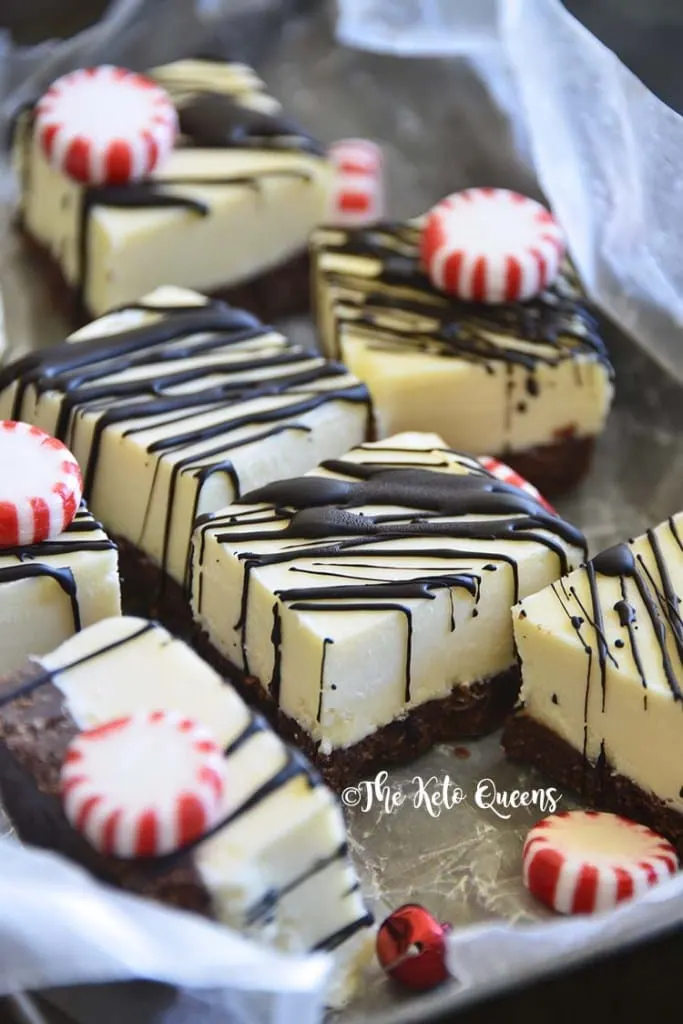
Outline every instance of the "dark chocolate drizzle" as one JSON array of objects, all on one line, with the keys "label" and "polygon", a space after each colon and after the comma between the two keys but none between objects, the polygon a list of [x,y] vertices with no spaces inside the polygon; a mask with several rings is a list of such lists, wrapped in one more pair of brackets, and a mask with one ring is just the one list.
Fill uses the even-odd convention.
[{"label": "dark chocolate drizzle", "polygon": [[[627,635],[627,643],[620,637],[613,644],[618,651],[628,649],[642,685],[644,709],[647,710],[648,681],[638,640],[640,606],[642,607],[660,653],[660,663],[674,701],[683,703],[683,622],[680,609],[681,602],[675,593],[668,567],[662,553],[659,531],[648,530],[645,536],[654,560],[654,572],[641,554],[634,553],[631,543],[620,543],[600,553],[584,567],[590,591],[590,610],[583,607],[574,588],[560,580],[562,595],[557,586],[553,588],[583,646],[588,658],[584,705],[584,734],[583,757],[587,761],[588,715],[592,670],[593,648],[582,635],[582,628],[590,628],[594,635],[598,658],[603,712],[606,706],[608,660],[618,669],[618,662],[609,649],[605,628],[599,581],[600,575],[619,580],[620,598],[612,607]],[[683,549],[674,519],[670,518],[659,530],[668,529],[679,548]],[[579,604],[583,616],[571,615],[569,609],[571,602]]]},{"label": "dark chocolate drizzle", "polygon": [[[198,518],[198,563],[203,563],[206,533],[210,530],[219,544],[248,546],[238,554],[244,570],[240,614],[235,628],[239,630],[244,672],[250,672],[247,645],[250,579],[255,568],[286,563],[291,571],[321,577],[320,585],[282,589],[275,593],[279,603],[301,612],[396,611],[406,622],[405,701],[410,701],[413,625],[410,599],[434,600],[436,590],[461,588],[472,596],[476,615],[482,572],[501,562],[512,568],[515,603],[519,597],[516,561],[512,554],[499,554],[486,548],[486,541],[534,541],[556,554],[561,573],[569,569],[565,544],[587,551],[583,534],[568,523],[549,513],[527,493],[494,478],[480,467],[470,473],[449,473],[424,468],[430,461],[407,468],[400,461],[401,454],[416,456],[414,449],[390,449],[399,456],[399,463],[328,460],[322,467],[344,477],[310,476],[274,482],[243,496],[238,504],[268,506],[242,513],[233,505],[226,513]],[[394,540],[412,541],[424,537],[477,540],[483,547],[474,551],[412,546],[382,549],[381,543]],[[407,558],[422,561],[411,579],[385,579],[353,574],[352,569],[362,567],[393,568],[400,574]],[[279,606],[275,605],[272,637],[275,664],[270,690],[275,701],[279,699],[281,628]],[[274,553],[256,553],[247,548],[250,543],[276,536],[283,546]],[[370,514],[353,511],[368,505],[412,510]],[[489,563],[482,568],[449,568],[447,562],[455,560]],[[322,658],[318,714],[322,708],[325,663]],[[296,566],[300,558],[314,561],[310,569]],[[201,616],[201,585],[198,591],[196,613]],[[473,468],[473,461],[463,456],[463,465]]]},{"label": "dark chocolate drizzle", "polygon": [[[181,135],[180,144],[183,148],[204,149],[244,149],[302,153],[317,157],[324,157],[325,149],[298,124],[282,115],[279,110],[271,111],[258,110],[243,101],[261,92],[256,86],[247,93],[242,89],[232,94],[207,88],[202,76],[178,82],[160,75],[161,81],[176,105]],[[152,178],[120,186],[92,186],[81,189],[76,246],[79,261],[75,284],[77,300],[82,308],[89,278],[89,249],[90,221],[93,210],[99,207],[135,209],[174,208],[196,216],[209,216],[210,208],[206,203],[178,190],[195,186],[239,186],[259,189],[261,180],[270,177],[293,177],[305,183],[312,177],[305,168],[297,169],[282,165],[260,170],[249,175],[224,175],[165,177],[161,172]],[[28,170],[33,133],[29,125],[23,148],[24,188],[30,187]],[[35,101],[16,111],[15,120],[28,110],[31,117]],[[216,63],[205,59],[206,64]]]},{"label": "dark chocolate drizzle", "polygon": [[115,549],[115,544],[106,537],[89,539],[86,535],[93,534],[103,529],[91,515],[83,503],[73,521],[59,537],[34,544],[20,546],[0,552],[0,562],[5,562],[8,558],[17,559],[14,564],[0,564],[0,584],[41,577],[53,580],[66,596],[70,603],[74,632],[81,630],[81,618],[77,584],[73,571],[70,567],[50,564],[52,557],[62,555],[73,555],[83,552],[105,551]]},{"label": "dark chocolate drizzle", "polygon": [[301,128],[296,122],[285,117],[279,112],[265,112],[246,105],[233,96],[223,93],[202,90],[196,91],[187,101],[179,100],[177,104],[181,136],[196,148],[250,148],[305,152],[322,157],[325,151],[321,144]]},{"label": "dark chocolate drizzle", "polygon": [[[229,814],[200,838],[170,854],[151,859],[147,858],[125,863],[133,865],[138,875],[153,881],[191,861],[192,852],[201,844],[295,779],[300,778],[312,789],[322,784],[320,776],[300,752],[283,744],[283,762],[276,772],[254,790]],[[52,671],[43,668],[21,685],[0,693],[0,707],[23,700],[40,688],[54,685],[60,676],[80,666],[93,663],[117,649],[134,642],[157,627],[154,622],[145,622],[131,633],[61,667]],[[290,893],[336,861],[347,859],[348,847],[343,843],[328,856],[317,860],[309,868],[279,890],[271,890],[262,901],[247,913],[247,927],[257,924],[273,910],[281,898]],[[269,727],[263,718],[247,709],[248,717],[246,725],[226,747],[223,754],[226,758],[233,755],[255,736]],[[364,914],[345,927],[345,932],[349,938],[361,928],[372,923],[372,915]],[[71,721],[64,698],[57,689],[65,718]],[[196,884],[201,885],[201,877],[193,870]],[[77,733],[77,726],[73,723],[73,734]],[[118,858],[108,858],[116,863]]]},{"label": "dark chocolate drizzle", "polygon": [[580,364],[575,357],[596,360],[606,367],[611,380],[614,375],[596,319],[580,299],[580,292],[568,267],[555,284],[530,301],[489,306],[448,297],[436,289],[421,268],[419,252],[420,227],[411,222],[385,222],[349,232],[323,229],[314,239],[313,253],[366,258],[370,266],[361,274],[351,269],[323,268],[318,260],[319,287],[327,288],[335,309],[335,336],[327,341],[336,358],[340,357],[343,332],[351,329],[372,348],[389,352],[423,352],[480,364],[491,374],[503,370],[508,376],[505,418],[508,427],[513,416],[524,411],[517,408],[512,373],[515,366],[525,371],[524,408],[541,392],[537,372],[539,365],[552,367],[569,359],[574,359],[580,384]]},{"label": "dark chocolate drizzle", "polygon": [[[160,462],[166,456],[172,458],[160,565],[166,571],[178,480],[182,473],[191,473],[198,479],[195,512],[201,484],[214,472],[230,477],[238,497],[240,489],[238,475],[227,454],[255,441],[287,431],[309,431],[297,418],[334,400],[355,403],[369,406],[368,390],[360,383],[342,383],[336,388],[327,382],[349,377],[346,368],[311,354],[287,341],[260,349],[243,343],[256,341],[268,332],[254,316],[217,301],[194,307],[128,307],[153,309],[159,318],[137,327],[76,343],[67,342],[28,355],[0,371],[0,390],[14,386],[11,418],[26,419],[25,401],[28,393],[59,392],[61,401],[54,433],[72,448],[80,419],[84,413],[97,413],[89,455],[84,467],[84,497],[94,494],[103,436],[109,428],[125,422],[124,438],[161,425],[156,419],[164,417],[165,437],[147,445],[147,452],[158,459],[148,505],[149,510]],[[288,400],[275,408],[253,411],[247,403],[269,396],[282,396]],[[192,421],[201,412],[222,412],[216,423],[198,427]],[[233,431],[262,424],[264,428],[237,440],[229,439]],[[197,455],[193,447],[216,438],[216,444]],[[179,360],[201,360],[191,367],[175,368]],[[148,372],[132,380],[126,371]],[[204,381],[210,375],[221,381],[205,386]],[[184,448],[191,453],[179,457]]]}]

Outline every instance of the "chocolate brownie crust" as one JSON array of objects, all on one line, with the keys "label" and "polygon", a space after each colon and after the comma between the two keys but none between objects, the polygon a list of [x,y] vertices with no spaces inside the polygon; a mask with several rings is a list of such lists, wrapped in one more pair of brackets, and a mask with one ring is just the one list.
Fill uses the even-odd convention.
[{"label": "chocolate brownie crust", "polygon": [[166,574],[141,551],[127,540],[118,536],[114,536],[119,552],[119,571],[121,579],[121,589],[123,614],[159,621],[177,637],[190,641],[195,630],[190,608],[189,597],[182,586]]},{"label": "chocolate brownie crust", "polygon": [[594,764],[586,760],[583,755],[550,729],[536,721],[522,710],[508,719],[503,732],[502,743],[507,755],[513,760],[533,765],[559,785],[576,793],[587,803],[600,809],[614,812],[643,823],[665,836],[676,846],[679,854],[683,856],[683,815],[670,807],[651,793],[645,791],[631,780],[616,772],[604,757]]},{"label": "chocolate brownie crust", "polygon": [[586,476],[591,464],[596,440],[592,437],[582,438],[566,437],[549,444],[533,447],[520,452],[502,453],[499,458],[526,479],[535,485],[544,497],[553,498],[566,493],[576,486]]},{"label": "chocolate brownie crust", "polygon": [[[5,808],[20,838],[27,843],[58,852],[79,863],[98,878],[110,884],[208,917],[212,916],[210,896],[194,866],[191,852],[146,862],[120,859],[99,854],[69,823],[63,811],[60,793],[60,774],[65,752],[71,740],[80,731],[65,707],[63,696],[38,664],[0,680],[0,787]],[[9,700],[12,694],[23,687],[26,692]]]},{"label": "chocolate brownie crust", "polygon": [[412,761],[438,743],[480,737],[493,731],[501,725],[516,702],[520,683],[519,669],[516,665],[494,677],[465,686],[457,686],[447,697],[427,702],[411,711],[404,717],[380,728],[372,734],[350,747],[337,750],[328,755],[320,752],[318,746],[296,721],[284,713],[257,678],[245,675],[216,650],[205,632],[198,631],[194,643],[198,653],[222,675],[230,680],[248,703],[263,713],[281,737],[293,743],[314,763],[328,785],[338,793],[347,785],[373,775],[380,769]]}]

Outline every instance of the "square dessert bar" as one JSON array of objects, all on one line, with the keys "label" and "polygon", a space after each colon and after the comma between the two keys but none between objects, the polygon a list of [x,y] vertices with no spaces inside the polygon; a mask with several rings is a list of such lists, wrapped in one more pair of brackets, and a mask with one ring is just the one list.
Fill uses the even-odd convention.
[{"label": "square dessert bar", "polygon": [[[100,622],[0,682],[0,787],[5,808],[24,841],[61,852],[110,884],[214,919],[269,944],[295,952],[334,950],[337,963],[336,991],[329,994],[331,1002],[344,1001],[353,985],[355,973],[373,947],[371,923],[347,850],[344,822],[339,803],[299,752],[289,748],[242,702],[237,693],[190,649],[153,622],[121,616]],[[74,822],[63,802],[60,775],[68,747],[81,730],[118,723],[123,717],[152,712],[168,712],[208,730],[223,753],[225,783],[216,826],[161,856],[100,852],[115,838],[98,843],[85,813]],[[164,763],[154,764],[153,737],[149,739],[138,785],[148,787],[146,807],[161,809],[159,784],[165,792]],[[89,772],[81,754],[80,772]]]},{"label": "square dessert bar", "polygon": [[3,638],[0,653],[0,671],[7,672],[16,670],[29,655],[42,655],[76,632],[104,618],[120,614],[120,593],[116,545],[109,538],[83,503],[74,519],[62,533],[51,539],[17,548],[0,548],[0,634]]},{"label": "square dessert bar", "polygon": [[229,508],[200,520],[193,539],[192,610],[201,631],[200,651],[227,673],[238,674],[254,700],[278,719],[278,728],[312,756],[335,787],[385,765],[411,759],[439,741],[483,734],[498,726],[515,701],[519,680],[513,645],[510,609],[520,597],[535,591],[579,563],[586,552],[582,535],[517,488],[496,480],[473,458],[450,451],[436,435],[407,434],[352,449],[342,460],[330,460],[303,477],[276,482],[245,495]]},{"label": "square dessert bar", "polygon": [[565,578],[524,600],[514,610],[514,633],[522,667],[521,709],[507,722],[503,743],[511,758],[535,764],[554,781],[579,793],[585,800],[644,823],[670,838],[683,851],[683,625],[681,610],[683,587],[683,513],[679,513],[636,539],[606,550]]},{"label": "square dessert bar", "polygon": [[180,131],[175,148],[166,162],[141,182],[85,187],[49,165],[34,131],[32,110],[20,114],[15,128],[14,157],[21,189],[20,220],[25,233],[44,251],[60,297],[71,292],[78,312],[85,318],[129,302],[163,284],[176,284],[220,295],[252,309],[265,319],[306,311],[309,303],[307,242],[311,229],[325,219],[332,171],[320,145],[286,117],[254,72],[244,65],[206,60],[183,60],[150,70],[148,75],[168,92],[178,112]]},{"label": "square dessert bar", "polygon": [[108,314],[59,345],[28,355],[0,371],[0,416],[28,421],[63,439],[83,469],[84,493],[92,509],[120,544],[125,608],[171,621],[179,631],[189,624],[189,607],[182,594],[192,528],[197,515],[214,511],[239,498],[240,494],[278,477],[304,472],[368,436],[370,408],[366,389],[340,365],[303,350],[250,314],[186,290],[165,287],[126,309]]},{"label": "square dessert bar", "polygon": [[313,235],[313,285],[321,345],[329,356],[340,359],[368,385],[375,405],[379,437],[405,430],[433,430],[455,449],[501,457],[548,496],[572,485],[587,468],[595,436],[602,430],[612,399],[612,371],[595,319],[585,306],[581,288],[567,263],[555,283],[530,301],[488,305],[460,300],[438,291],[421,268],[419,253],[420,220],[347,230],[321,228]]}]

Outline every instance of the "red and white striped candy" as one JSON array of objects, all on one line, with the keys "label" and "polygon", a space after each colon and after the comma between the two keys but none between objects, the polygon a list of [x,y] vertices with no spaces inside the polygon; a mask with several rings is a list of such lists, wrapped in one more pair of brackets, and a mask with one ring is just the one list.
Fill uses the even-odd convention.
[{"label": "red and white striped candy", "polygon": [[143,178],[162,162],[172,150],[178,127],[177,113],[168,93],[146,77],[122,68],[107,65],[78,70],[62,77],[53,83],[37,104],[35,112],[35,130],[50,165],[85,185],[122,184]]},{"label": "red and white striped candy", "polygon": [[617,815],[593,811],[570,811],[553,815],[541,821],[529,832],[523,848],[523,881],[532,894],[551,909],[564,914],[594,913],[612,908],[621,902],[636,897],[677,871],[678,859],[673,845],[649,828]]},{"label": "red and white striped candy", "polygon": [[172,711],[152,711],[118,719],[77,735],[68,747],[61,773],[61,791],[65,814],[72,825],[101,853],[126,858],[154,857],[173,852],[200,838],[219,821],[224,793],[224,759],[217,743],[210,733],[192,720]]},{"label": "red and white striped candy", "polygon": [[555,510],[532,484],[506,464],[490,456],[477,456],[478,460],[484,468],[496,478],[519,488],[539,502],[544,508],[552,514],[557,514]]},{"label": "red and white striped candy", "polygon": [[552,283],[557,276],[564,252],[564,242],[561,229],[550,212],[536,201],[505,189],[473,188],[448,196],[427,214],[421,237],[421,260],[435,288],[464,300],[496,304],[530,299]]},{"label": "red and white striped candy", "polygon": [[343,227],[357,227],[376,222],[384,215],[384,186],[382,150],[376,143],[362,139],[344,139],[333,143],[327,152],[335,170],[335,181],[331,198],[331,207],[328,217],[329,223]]},{"label": "red and white striped candy", "polygon": [[15,548],[38,543],[56,537],[68,527],[77,512],[82,497],[82,479],[80,469],[72,454],[63,443],[37,427],[18,421],[0,421],[0,548]]}]

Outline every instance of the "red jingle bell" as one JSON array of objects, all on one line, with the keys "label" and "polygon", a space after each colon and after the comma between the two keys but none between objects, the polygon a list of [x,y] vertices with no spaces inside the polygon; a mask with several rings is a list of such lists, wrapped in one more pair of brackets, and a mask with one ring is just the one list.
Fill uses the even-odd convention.
[{"label": "red jingle bell", "polygon": [[446,961],[446,937],[452,926],[438,922],[422,905],[406,904],[396,910],[386,918],[379,928],[376,941],[377,957],[384,970],[396,981],[409,988],[422,991],[434,988],[450,977]]}]

